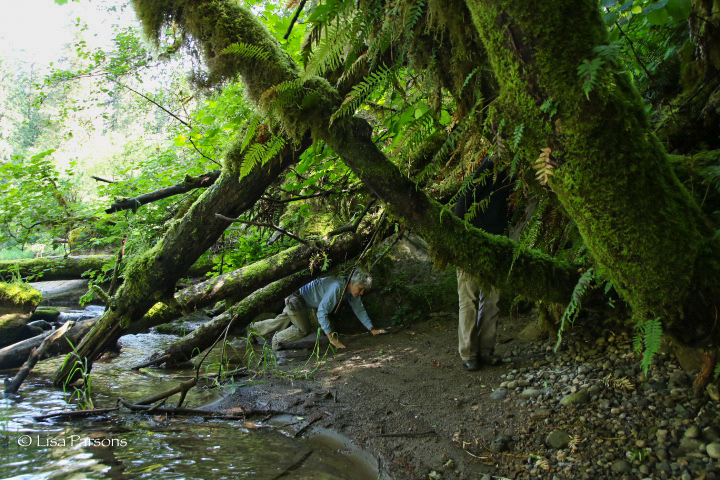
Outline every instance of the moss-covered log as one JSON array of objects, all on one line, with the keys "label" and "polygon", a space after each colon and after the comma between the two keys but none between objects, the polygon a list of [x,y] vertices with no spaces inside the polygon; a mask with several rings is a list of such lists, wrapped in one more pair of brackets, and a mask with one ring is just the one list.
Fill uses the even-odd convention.
[{"label": "moss-covered log", "polygon": [[[242,145],[240,141],[228,149],[223,173],[214,185],[205,191],[182,218],[173,224],[156,246],[133,259],[124,271],[125,281],[100,320],[78,346],[78,355],[87,359],[89,366],[112,345],[132,323],[142,318],[154,304],[173,297],[176,283],[196,260],[217,240],[230,223],[217,217],[216,213],[235,218],[253,205],[270,185],[286,167],[296,161],[298,149],[305,149],[306,142],[297,147],[289,143],[279,154],[264,165],[258,165],[246,176],[240,179],[239,173],[242,157]],[[54,376],[55,384],[60,385],[71,379],[72,366],[66,361]]]},{"label": "moss-covered log", "polygon": [[134,323],[128,333],[169,322],[191,312],[228,298],[239,300],[270,283],[308,267],[314,253],[326,254],[331,266],[359,254],[362,244],[361,235],[346,235],[331,242],[319,240],[311,245],[299,245],[242,268],[210,279],[177,292],[174,297],[175,301],[172,306],[162,303],[156,304],[141,321]]},{"label": "moss-covered log", "polygon": [[[499,109],[517,122],[525,124],[527,160],[534,161],[543,147],[552,148],[552,158],[558,166],[549,184],[576,223],[588,247],[606,277],[632,308],[636,319],[660,317],[675,335],[687,343],[699,343],[717,340],[720,329],[714,323],[720,287],[720,249],[694,200],[677,179],[666,157],[666,153],[650,129],[644,105],[629,76],[608,62],[604,65],[589,93],[583,90],[583,79],[578,76],[578,66],[597,55],[593,49],[607,41],[606,31],[596,1],[542,1],[531,6],[509,0],[476,1],[468,0],[468,4],[502,89]],[[540,109],[547,100],[557,105],[557,114],[551,118]]]},{"label": "moss-covered log", "polygon": [[257,315],[266,311],[289,294],[323,273],[318,268],[313,271],[304,270],[270,284],[258,290],[233,306],[227,311],[216,317],[188,335],[170,345],[164,352],[155,354],[150,358],[168,358],[167,363],[182,363],[196,356],[214,344],[232,321],[234,328],[243,328],[250,324]]},{"label": "moss-covered log", "polygon": [[[115,255],[90,255],[88,256],[54,257],[47,257],[31,259],[8,260],[0,261],[0,280],[9,280],[18,276],[29,281],[49,281],[79,279],[83,278],[83,274],[92,271],[99,271],[106,265],[112,264],[117,260]],[[208,273],[212,267],[211,262],[198,262],[188,269],[187,275],[191,277],[201,277]]]}]

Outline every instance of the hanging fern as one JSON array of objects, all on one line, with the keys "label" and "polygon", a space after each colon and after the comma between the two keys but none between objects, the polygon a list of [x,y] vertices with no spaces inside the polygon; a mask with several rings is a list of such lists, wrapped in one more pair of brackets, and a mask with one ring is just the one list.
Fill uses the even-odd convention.
[{"label": "hanging fern", "polygon": [[247,125],[244,135],[241,150],[243,153],[250,143],[254,140],[257,130],[263,119],[258,115],[252,115]]},{"label": "hanging fern", "polygon": [[426,4],[427,3],[423,0],[418,1],[418,2],[411,4],[408,12],[406,17],[404,33],[405,33],[405,38],[408,39],[413,38],[414,32],[415,27],[420,19],[422,18],[423,10]]},{"label": "hanging fern", "polygon": [[550,157],[552,150],[548,147],[541,149],[541,153],[533,166],[533,168],[537,170],[536,177],[542,185],[547,185],[549,177],[554,174],[554,168],[556,165]]},{"label": "hanging fern", "polygon": [[562,334],[565,329],[567,323],[572,324],[579,313],[581,309],[582,298],[586,295],[590,288],[594,279],[593,267],[591,267],[585,271],[574,288],[570,302],[566,308],[561,318],[560,327],[558,333],[558,338],[554,350],[557,351],[562,341]]},{"label": "hanging fern", "polygon": [[429,137],[436,132],[435,125],[435,121],[432,110],[429,109],[418,118],[414,118],[405,124],[400,126],[399,130],[406,132],[397,137],[394,143],[397,145],[392,153],[397,156],[401,155],[406,158],[410,157],[423,143]]},{"label": "hanging fern", "polygon": [[266,144],[256,143],[251,146],[244,155],[242,165],[240,171],[240,178],[244,177],[251,172],[254,167],[259,164],[263,165],[279,153],[285,145],[285,141],[283,137],[277,136],[273,136]]},{"label": "hanging fern", "polygon": [[469,73],[466,77],[460,90],[460,93],[462,93],[466,87],[470,82],[475,75],[475,74],[479,72],[481,68],[482,67],[478,66]]},{"label": "hanging fern", "polygon": [[543,222],[543,216],[547,203],[547,199],[541,199],[537,205],[521,234],[519,239],[515,244],[513,253],[513,257],[510,268],[508,272],[508,278],[512,271],[515,262],[522,252],[534,248],[538,239]]},{"label": "hanging fern", "polygon": [[346,97],[338,110],[331,116],[330,121],[331,126],[336,119],[346,116],[353,115],[367,97],[378,87],[383,84],[388,80],[392,73],[391,69],[383,66],[376,71],[367,76],[364,81],[353,87],[352,91]]},{"label": "hanging fern", "polygon": [[267,61],[269,59],[270,53],[259,46],[239,42],[231,45],[222,50],[221,54],[231,54],[239,56],[243,58]]}]

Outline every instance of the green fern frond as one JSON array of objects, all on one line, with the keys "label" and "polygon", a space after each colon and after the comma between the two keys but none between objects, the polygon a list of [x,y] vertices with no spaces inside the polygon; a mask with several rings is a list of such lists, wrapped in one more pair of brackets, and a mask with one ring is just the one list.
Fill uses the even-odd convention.
[{"label": "green fern frond", "polygon": [[419,117],[405,124],[402,128],[405,132],[394,142],[397,146],[394,150],[393,154],[398,155],[402,154],[405,158],[410,157],[423,142],[436,131],[435,126],[435,120],[430,109]]},{"label": "green fern frond", "polygon": [[422,16],[424,8],[426,4],[425,0],[421,0],[411,5],[410,6],[406,16],[405,26],[404,31],[406,40],[414,37],[414,29],[418,22]]},{"label": "green fern frond", "polygon": [[460,92],[462,93],[466,87],[470,82],[475,75],[475,74],[479,72],[481,68],[482,67],[478,66],[469,73],[466,77],[461,88]]},{"label": "green fern frond", "polygon": [[294,79],[292,80],[283,82],[267,89],[262,95],[259,102],[264,105],[271,111],[284,108],[291,105],[297,104],[301,99],[304,92],[303,87],[303,83],[301,79]]},{"label": "green fern frond", "polygon": [[245,130],[241,150],[243,153],[248,146],[255,137],[257,130],[263,119],[258,115],[253,115],[250,119]]},{"label": "green fern frond", "polygon": [[581,65],[577,67],[577,71],[578,75],[582,81],[582,87],[583,91],[586,95],[586,97],[589,101],[589,94],[595,86],[602,68],[606,62],[599,57],[595,57],[591,62],[585,59]]},{"label": "green fern frond", "polygon": [[364,81],[354,86],[352,90],[347,96],[337,111],[331,116],[330,121],[331,126],[336,119],[346,116],[353,115],[367,97],[377,88],[388,80],[392,72],[389,68],[382,66],[376,71],[367,76]]},{"label": "green fern frond", "polygon": [[581,309],[581,303],[583,298],[589,290],[594,280],[594,269],[591,267],[583,273],[575,287],[570,301],[561,318],[561,324],[559,329],[557,342],[554,350],[557,351],[562,341],[562,334],[564,331],[567,324],[572,324],[579,313]]},{"label": "green fern frond", "polygon": [[240,42],[231,45],[222,50],[220,54],[231,54],[239,56],[243,58],[267,61],[269,59],[270,53],[260,47],[261,46],[247,44]]},{"label": "green fern frond", "polygon": [[542,219],[547,203],[547,199],[542,199],[539,202],[523,230],[518,241],[516,243],[513,252],[513,257],[510,268],[508,272],[508,278],[512,271],[516,260],[522,252],[533,248],[537,242],[543,222]]},{"label": "green fern frond", "polygon": [[240,171],[240,178],[244,177],[251,172],[254,167],[259,164],[263,165],[279,153],[285,145],[285,141],[283,137],[277,136],[273,136],[266,144],[256,143],[251,146],[244,155],[242,165]]},{"label": "green fern frond", "polygon": [[513,133],[513,147],[512,145],[513,150],[517,150],[518,146],[522,139],[524,130],[524,124],[517,125]]},{"label": "green fern frond", "polygon": [[644,324],[643,332],[643,336],[645,348],[643,354],[641,365],[641,367],[646,375],[651,364],[655,355],[659,350],[661,344],[663,331],[661,321],[659,317],[652,319],[647,319]]}]

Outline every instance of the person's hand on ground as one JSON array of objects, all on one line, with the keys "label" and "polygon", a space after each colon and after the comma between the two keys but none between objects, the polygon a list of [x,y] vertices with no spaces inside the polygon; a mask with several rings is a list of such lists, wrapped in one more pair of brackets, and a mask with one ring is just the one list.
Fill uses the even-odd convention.
[{"label": "person's hand on ground", "polygon": [[327,334],[327,336],[331,344],[335,347],[339,349],[344,349],[347,347],[342,343],[340,342],[336,333],[329,333],[331,334]]},{"label": "person's hand on ground", "polygon": [[369,331],[374,335],[386,334],[387,332],[387,330],[383,329],[376,329],[374,328]]}]

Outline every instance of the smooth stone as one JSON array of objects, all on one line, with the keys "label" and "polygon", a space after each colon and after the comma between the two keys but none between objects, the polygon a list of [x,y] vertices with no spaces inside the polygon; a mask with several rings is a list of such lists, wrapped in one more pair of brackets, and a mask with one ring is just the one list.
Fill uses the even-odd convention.
[{"label": "smooth stone", "polygon": [[520,393],[520,397],[526,399],[536,398],[542,394],[541,390],[534,388],[527,388]]},{"label": "smooth stone", "polygon": [[508,392],[507,388],[500,387],[493,391],[488,397],[494,400],[504,400],[507,396]]},{"label": "smooth stone", "polygon": [[632,467],[631,466],[627,461],[623,460],[618,460],[613,463],[611,469],[614,473],[626,473],[630,472]]},{"label": "smooth stone", "polygon": [[552,447],[558,449],[563,448],[568,445],[571,439],[570,435],[566,431],[562,430],[555,430],[549,434],[546,438],[546,443]]},{"label": "smooth stone", "polygon": [[560,404],[565,406],[574,405],[587,404],[590,400],[590,396],[586,390],[582,390],[575,393],[573,393],[565,396],[560,400]]},{"label": "smooth stone", "polygon": [[720,443],[711,443],[706,446],[707,455],[708,454],[711,458],[716,459],[720,459]]}]

